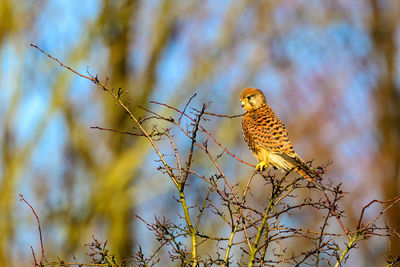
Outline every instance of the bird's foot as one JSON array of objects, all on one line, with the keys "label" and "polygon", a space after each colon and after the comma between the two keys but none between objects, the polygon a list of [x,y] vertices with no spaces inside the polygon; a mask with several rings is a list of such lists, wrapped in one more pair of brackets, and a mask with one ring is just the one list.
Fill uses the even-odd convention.
[{"label": "bird's foot", "polygon": [[256,170],[260,171],[264,171],[266,168],[266,163],[264,161],[260,161],[256,166]]}]

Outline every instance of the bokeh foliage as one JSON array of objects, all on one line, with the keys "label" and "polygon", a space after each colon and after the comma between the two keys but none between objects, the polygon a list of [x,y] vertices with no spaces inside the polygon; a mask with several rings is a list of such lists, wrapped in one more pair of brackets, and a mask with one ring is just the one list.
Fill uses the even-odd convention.
[{"label": "bokeh foliage", "polygon": [[[30,42],[37,43],[69,65],[102,76],[108,76],[110,87],[125,89],[133,112],[139,117],[145,113],[138,105],[146,107],[152,99],[178,106],[183,104],[196,91],[199,95],[199,103],[211,101],[214,112],[231,114],[240,112],[238,93],[243,87],[254,86],[264,90],[271,105],[286,124],[297,151],[306,159],[315,159],[316,163],[334,162],[328,175],[342,181],[349,194],[346,204],[355,214],[346,219],[356,222],[359,208],[370,198],[387,199],[400,194],[400,155],[399,24],[399,6],[397,1],[234,1],[149,1],[109,0],[83,1],[26,1],[0,0],[0,126],[1,154],[0,169],[0,267],[31,262],[29,246],[37,244],[37,233],[31,214],[18,203],[17,193],[23,193],[38,210],[43,226],[48,256],[71,257],[72,253],[79,253],[92,234],[107,240],[123,259],[130,256],[137,243],[151,243],[151,237],[134,217],[135,212],[150,218],[156,213],[172,216],[178,212],[164,177],[155,170],[154,156],[144,139],[98,131],[88,128],[95,125],[124,130],[132,129],[131,121],[114,103],[91,85],[57,67],[28,46]],[[254,160],[240,138],[239,120],[216,119],[210,122],[216,136],[233,151],[248,161]],[[382,254],[388,250],[387,244],[373,241],[363,247],[365,262],[380,264],[384,261]],[[238,182],[250,171],[228,157],[223,166],[229,171],[237,173]],[[387,214],[388,224],[400,226],[399,207]],[[400,254],[400,241],[394,238],[390,245],[391,253]],[[198,168],[207,169],[207,162],[199,160]],[[194,190],[192,200],[199,198]]]}]

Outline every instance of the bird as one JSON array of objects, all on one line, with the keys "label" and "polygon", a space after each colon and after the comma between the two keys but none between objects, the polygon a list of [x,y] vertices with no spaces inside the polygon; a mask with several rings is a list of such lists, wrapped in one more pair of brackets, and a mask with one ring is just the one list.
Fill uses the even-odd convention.
[{"label": "bird", "polygon": [[247,145],[258,161],[256,166],[256,170],[263,171],[270,166],[287,171],[294,169],[299,174],[313,184],[319,189],[322,190],[320,186],[316,183],[312,177],[318,176],[315,173],[295,151],[291,143],[285,126],[267,103],[264,93],[261,90],[251,87],[245,89],[241,92],[240,99],[242,107],[245,111],[242,121],[242,134]]}]

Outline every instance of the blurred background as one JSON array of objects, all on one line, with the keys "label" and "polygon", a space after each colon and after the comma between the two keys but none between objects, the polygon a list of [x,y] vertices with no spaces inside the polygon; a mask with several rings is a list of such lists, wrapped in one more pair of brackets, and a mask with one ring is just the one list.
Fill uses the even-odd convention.
[{"label": "blurred background", "polygon": [[[211,102],[209,111],[224,114],[241,114],[239,95],[242,88],[251,86],[263,89],[269,103],[287,127],[297,153],[318,165],[332,161],[326,177],[337,183],[342,182],[348,194],[342,205],[347,212],[346,223],[355,227],[361,207],[373,199],[388,199],[400,194],[400,74],[399,66],[400,24],[399,2],[390,0],[285,1],[209,1],[165,0],[132,1],[90,0],[80,1],[44,0],[0,0],[0,266],[26,266],[32,264],[30,245],[40,254],[36,221],[28,207],[17,200],[20,193],[34,206],[40,217],[47,259],[54,260],[58,257],[68,260],[74,254],[84,262],[84,244],[90,241],[92,235],[103,241],[108,240],[112,250],[123,258],[129,258],[141,243],[147,249],[156,244],[152,234],[135,217],[135,213],[150,221],[157,215],[165,215],[174,221],[180,209],[172,197],[177,195],[170,180],[155,169],[155,154],[144,138],[123,135],[90,129],[91,125],[131,131],[132,123],[110,97],[87,81],[62,68],[28,45],[34,43],[66,64],[84,73],[98,74],[101,79],[110,78],[109,86],[126,90],[125,98],[138,118],[144,115],[138,104],[163,113],[163,108],[148,103],[154,99],[181,108],[194,93],[198,94],[193,103],[199,108],[203,102]],[[395,239],[374,238],[359,243],[359,249],[350,254],[349,266],[382,266],[389,249],[391,254],[400,255],[400,241]],[[256,163],[240,136],[240,119],[212,118],[212,132],[226,147],[246,161]],[[251,168],[225,156],[221,163],[233,183],[246,180]],[[385,215],[384,221],[393,227],[400,226],[400,206]],[[206,185],[198,180],[189,200],[195,203]],[[207,174],[211,163],[198,158],[196,168]],[[372,208],[366,213],[370,219],[380,209]],[[183,139],[179,144],[184,153],[187,144]],[[219,225],[211,224],[217,232]]]}]

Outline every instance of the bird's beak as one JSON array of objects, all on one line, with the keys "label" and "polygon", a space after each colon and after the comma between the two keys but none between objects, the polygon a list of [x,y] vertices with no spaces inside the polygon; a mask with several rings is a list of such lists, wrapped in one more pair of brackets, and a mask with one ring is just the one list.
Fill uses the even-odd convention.
[{"label": "bird's beak", "polygon": [[241,107],[243,108],[246,103],[244,102],[246,101],[241,101]]}]

